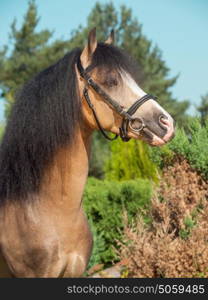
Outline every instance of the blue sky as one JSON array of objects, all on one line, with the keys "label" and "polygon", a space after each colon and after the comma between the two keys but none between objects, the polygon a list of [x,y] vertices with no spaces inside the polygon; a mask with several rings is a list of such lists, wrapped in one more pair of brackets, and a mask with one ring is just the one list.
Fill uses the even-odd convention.
[{"label": "blue sky", "polygon": [[[132,8],[133,14],[143,25],[143,33],[150,39],[162,50],[162,56],[170,70],[170,76],[180,75],[176,84],[172,89],[173,95],[179,100],[189,99],[192,104],[189,112],[194,113],[194,108],[200,101],[200,97],[208,92],[208,0],[131,0],[125,1],[119,0],[115,0],[112,1],[117,8],[123,3],[128,7]],[[92,0],[78,0],[74,1],[66,0],[53,1],[49,0],[36,0],[39,16],[41,17],[38,29],[46,29],[54,30],[54,38],[62,38],[66,39],[70,37],[70,32],[80,24],[85,25],[87,17],[96,1]],[[0,7],[1,14],[0,23],[0,49],[3,45],[8,44],[8,34],[10,30],[10,25],[15,17],[17,20],[17,26],[21,25],[27,6],[28,0],[0,0]],[[2,99],[0,102],[0,122],[3,118],[4,106]],[[98,2],[104,3],[109,2],[102,0]]]}]

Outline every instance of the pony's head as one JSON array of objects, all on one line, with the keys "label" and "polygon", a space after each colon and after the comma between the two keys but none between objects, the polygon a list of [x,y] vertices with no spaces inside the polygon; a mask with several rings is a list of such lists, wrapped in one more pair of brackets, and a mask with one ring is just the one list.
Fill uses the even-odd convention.
[{"label": "pony's head", "polygon": [[[98,43],[96,37],[96,30],[94,29],[89,33],[88,42],[81,53],[80,60],[81,64],[85,72],[100,89],[101,94],[87,82],[86,77],[80,76],[80,70],[77,69],[79,89],[80,89],[82,98],[84,98],[83,93],[87,88],[88,95],[98,117],[102,127],[106,130],[119,135],[122,133],[120,128],[124,127],[126,131],[126,139],[131,138],[140,139],[144,140],[151,145],[159,146],[164,144],[170,140],[174,134],[174,122],[171,116],[150,95],[146,96],[147,94],[142,90],[138,84],[135,63],[127,54],[113,45],[114,39],[113,30],[108,39],[103,43]],[[87,101],[83,100],[83,113],[85,122],[93,129],[98,129],[97,123]],[[120,106],[123,112],[119,113],[106,100],[106,95]],[[137,101],[140,102],[132,112],[130,120],[126,118],[125,114]]]}]

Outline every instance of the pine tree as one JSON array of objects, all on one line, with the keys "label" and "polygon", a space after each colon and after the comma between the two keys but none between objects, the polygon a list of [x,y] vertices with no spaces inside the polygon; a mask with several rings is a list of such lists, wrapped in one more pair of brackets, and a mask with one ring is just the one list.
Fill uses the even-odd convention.
[{"label": "pine tree", "polygon": [[125,180],[141,178],[146,178],[152,180],[150,181],[158,182],[159,179],[158,172],[156,165],[150,160],[150,155],[147,144],[142,141],[134,140],[129,141],[128,143],[123,143],[120,139],[114,143],[111,144],[111,151],[110,158],[106,161],[105,172],[106,179],[113,180]]},{"label": "pine tree", "polygon": [[201,116],[201,124],[202,122],[203,126],[208,118],[208,92],[206,95],[201,97],[201,102],[199,106],[198,105],[197,109],[199,112]]},{"label": "pine tree", "polygon": [[37,13],[37,8],[33,0],[29,2],[28,9],[24,17],[24,21],[20,29],[17,29],[16,20],[14,20],[11,26],[10,41],[13,46],[8,55],[8,49],[6,46],[0,53],[0,87],[2,91],[2,96],[5,100],[6,104],[6,117],[9,113],[14,100],[14,96],[17,90],[28,80],[41,70],[47,67],[63,56],[68,48],[68,42],[58,40],[50,44],[49,41],[53,35],[52,31],[47,30],[43,30],[37,33],[36,30],[39,20]]}]

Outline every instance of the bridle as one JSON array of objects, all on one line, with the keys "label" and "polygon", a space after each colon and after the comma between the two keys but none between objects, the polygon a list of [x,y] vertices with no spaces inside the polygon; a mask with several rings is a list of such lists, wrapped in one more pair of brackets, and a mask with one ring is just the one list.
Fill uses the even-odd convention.
[{"label": "bridle", "polygon": [[[122,121],[121,126],[119,129],[121,139],[126,142],[129,141],[128,133],[129,127],[132,132],[140,133],[146,126],[142,118],[137,117],[133,119],[132,115],[137,111],[139,107],[147,101],[151,99],[157,100],[157,97],[147,94],[142,97],[134,102],[132,106],[127,110],[121,106],[118,102],[113,99],[93,80],[88,73],[90,69],[90,66],[84,69],[81,63],[80,56],[77,63],[77,67],[81,77],[85,79],[87,83],[84,89],[83,94],[86,101],[90,109],[91,109],[96,122],[99,129],[105,138],[112,141],[118,138],[117,134],[113,137],[108,136],[101,125],[96,113],[94,106],[91,101],[88,92],[88,87],[91,87],[95,92],[101,96],[104,101],[109,106],[115,111],[122,117]],[[140,124],[138,128],[133,127],[133,122],[137,122]]]}]

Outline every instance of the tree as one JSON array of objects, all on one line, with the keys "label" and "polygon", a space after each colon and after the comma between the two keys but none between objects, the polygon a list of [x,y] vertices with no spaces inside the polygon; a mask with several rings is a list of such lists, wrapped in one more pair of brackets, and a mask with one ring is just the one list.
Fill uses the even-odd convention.
[{"label": "tree", "polygon": [[198,105],[197,109],[199,112],[201,116],[201,122],[203,126],[208,118],[208,92],[206,95],[201,97],[201,102],[199,106]]},{"label": "tree", "polygon": [[14,96],[16,91],[28,80],[38,72],[53,63],[64,55],[68,50],[68,42],[60,40],[57,40],[49,45],[49,41],[54,33],[48,30],[43,30],[39,32],[35,32],[40,18],[37,15],[37,8],[33,0],[29,2],[28,9],[24,17],[23,23],[19,30],[16,28],[16,20],[14,20],[11,26],[10,40],[13,46],[10,54],[8,54],[8,48],[4,47],[0,54],[0,87],[2,91],[2,96],[5,100],[6,106],[6,117],[9,113],[14,100]]}]

